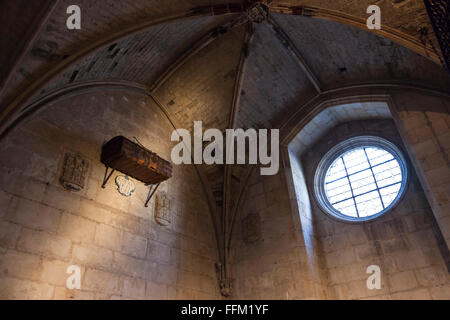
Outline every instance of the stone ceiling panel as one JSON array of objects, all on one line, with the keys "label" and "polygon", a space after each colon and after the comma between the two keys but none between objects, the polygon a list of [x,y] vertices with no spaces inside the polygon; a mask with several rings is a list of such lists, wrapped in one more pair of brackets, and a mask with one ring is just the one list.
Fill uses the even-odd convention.
[{"label": "stone ceiling panel", "polygon": [[246,61],[243,83],[237,117],[237,127],[250,128],[266,127],[268,128],[274,125],[270,122],[291,106],[299,103],[304,96],[309,96],[314,89],[300,67],[289,52],[276,37],[268,24],[264,23],[255,25],[255,32],[249,47],[249,55]]},{"label": "stone ceiling panel", "polygon": [[346,84],[376,81],[380,82],[407,81],[436,86],[445,89],[450,87],[450,78],[443,68],[414,52],[377,35],[335,22],[314,18],[277,14],[272,16],[286,32],[298,48],[300,48],[305,59],[321,82],[328,88],[335,88]]},{"label": "stone ceiling panel", "polygon": [[73,65],[45,88],[45,92],[76,82],[94,80],[125,80],[150,86],[190,45],[209,31],[223,24],[229,17],[202,17],[156,26],[130,37],[126,38],[98,51]]},{"label": "stone ceiling panel", "polygon": [[[110,36],[115,33],[145,21],[153,21],[188,12],[192,8],[224,3],[220,0],[135,0],[131,1],[109,0],[96,1],[88,0],[80,0],[76,2],[81,11],[81,30],[67,30],[66,21],[69,16],[66,11],[69,6],[75,4],[70,0],[60,0],[38,33],[32,44],[30,49],[24,57],[19,67],[12,76],[0,98],[3,99],[11,95],[15,92],[20,92],[54,66],[76,53],[82,48]],[[241,0],[227,0],[228,3],[239,3]]]},{"label": "stone ceiling panel", "polygon": [[219,38],[201,51],[173,74],[155,93],[155,94],[182,126],[187,129],[192,129],[194,121],[203,120],[203,129],[214,128],[225,129],[228,123],[238,65],[245,32],[245,25],[233,29]]}]

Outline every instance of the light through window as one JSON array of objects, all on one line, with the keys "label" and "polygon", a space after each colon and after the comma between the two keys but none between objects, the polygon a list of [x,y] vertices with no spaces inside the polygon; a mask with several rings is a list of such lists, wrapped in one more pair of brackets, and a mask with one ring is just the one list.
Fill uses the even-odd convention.
[{"label": "light through window", "polygon": [[405,185],[407,172],[404,160],[400,152],[393,144],[381,138],[364,136],[352,139],[332,149],[324,158],[319,166],[315,184],[319,202],[329,213],[347,220],[368,220],[385,212],[398,200]]},{"label": "light through window", "polygon": [[373,215],[383,210],[391,204],[398,194],[401,185],[402,175],[399,163],[392,154],[382,149],[371,147],[360,147],[347,152],[334,161],[327,173],[325,180],[325,188],[326,194],[332,206],[343,214],[355,217],[365,217]]}]

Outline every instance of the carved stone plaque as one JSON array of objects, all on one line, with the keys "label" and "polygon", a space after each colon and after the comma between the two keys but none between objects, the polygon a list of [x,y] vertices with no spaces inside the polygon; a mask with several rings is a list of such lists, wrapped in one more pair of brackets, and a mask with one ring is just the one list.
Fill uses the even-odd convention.
[{"label": "carved stone plaque", "polygon": [[252,243],[258,241],[261,237],[261,224],[260,217],[258,213],[251,213],[253,214],[248,214],[242,221],[242,235],[244,242],[248,243]]},{"label": "carved stone plaque", "polygon": [[68,151],[64,153],[63,159],[59,181],[62,186],[67,190],[77,192],[83,189],[85,185],[85,181],[88,173],[89,165],[89,161],[83,158],[80,154]]},{"label": "carved stone plaque", "polygon": [[136,188],[134,183],[128,176],[124,175],[118,175],[115,179],[116,185],[119,193],[123,196],[127,197],[131,196],[135,189]]},{"label": "carved stone plaque", "polygon": [[155,221],[159,224],[163,226],[168,226],[171,222],[170,201],[165,191],[161,191],[163,192],[159,192],[156,196],[155,207]]}]

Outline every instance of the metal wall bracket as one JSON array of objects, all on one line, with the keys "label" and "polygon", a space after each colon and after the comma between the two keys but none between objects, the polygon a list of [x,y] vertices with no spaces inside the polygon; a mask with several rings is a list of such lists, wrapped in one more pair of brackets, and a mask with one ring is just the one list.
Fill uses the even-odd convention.
[{"label": "metal wall bracket", "polygon": [[[159,182],[157,185],[156,183],[156,186],[154,184],[150,185],[149,191],[147,197],[146,201],[145,202],[145,207],[148,207],[148,204],[156,191],[160,184]],[[155,186],[154,190],[153,188],[154,186]],[[153,191],[151,190],[153,189]]]},{"label": "metal wall bracket", "polygon": [[108,174],[109,167],[105,166],[106,168],[104,177],[103,182],[101,187],[104,188],[105,188],[107,182],[108,182],[112,175],[115,171],[115,169],[111,169],[113,170]]}]

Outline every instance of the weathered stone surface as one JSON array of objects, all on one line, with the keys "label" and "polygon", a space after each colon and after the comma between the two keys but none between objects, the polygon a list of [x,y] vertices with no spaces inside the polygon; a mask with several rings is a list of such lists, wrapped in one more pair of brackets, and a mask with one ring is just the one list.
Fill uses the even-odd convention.
[{"label": "weathered stone surface", "polygon": [[62,236],[78,242],[93,242],[94,237],[95,233],[95,223],[87,219],[67,213],[63,213],[61,220],[61,223],[58,230],[58,234]]},{"label": "weathered stone surface", "polygon": [[113,260],[113,254],[111,250],[106,249],[98,247],[91,245],[86,246],[74,245],[72,251],[72,257],[74,262],[81,265],[91,266],[96,267],[100,269],[111,269],[112,264]]},{"label": "weathered stone surface", "polygon": [[84,288],[91,290],[102,292],[109,294],[117,294],[120,292],[119,287],[119,276],[115,274],[94,269],[86,269],[86,272],[83,284],[82,284]]},{"label": "weathered stone surface", "polygon": [[[124,121],[135,121],[135,132],[131,134],[139,137],[143,143],[167,159],[170,155],[170,144],[165,142],[170,135],[170,127],[156,106],[138,94],[130,92],[112,92],[107,95],[97,93],[78,96],[57,104],[27,124],[28,135],[13,135],[14,141],[28,143],[38,150],[38,145],[49,146],[42,149],[42,156],[51,159],[57,159],[62,149],[69,146],[85,155],[91,163],[87,186],[94,184],[93,191],[83,190],[77,193],[66,191],[58,185],[56,174],[48,185],[29,177],[30,172],[8,173],[5,167],[0,168],[5,174],[0,181],[0,200],[1,204],[0,225],[0,262],[3,285],[1,291],[2,298],[87,299],[107,299],[116,298],[145,299],[168,298],[168,285],[176,286],[178,270],[185,270],[197,275],[198,283],[186,279],[179,282],[178,298],[202,296],[212,298],[219,298],[215,280],[214,264],[216,256],[210,231],[212,227],[208,211],[197,215],[198,208],[208,210],[197,176],[190,167],[176,168],[184,180],[177,177],[166,182],[167,186],[161,188],[181,197],[196,199],[196,204],[183,201],[171,201],[171,210],[182,215],[187,224],[180,224],[180,229],[175,231],[158,225],[153,221],[153,207],[145,208],[143,204],[148,190],[145,186],[138,186],[131,205],[131,199],[98,187],[103,178],[104,169],[98,160],[100,148],[104,138],[119,134]],[[93,112],[86,124],[67,117],[65,111],[77,108],[80,115],[84,112],[82,100],[91,97],[103,112]],[[65,283],[69,275],[66,271],[69,265],[78,265],[82,272],[82,290],[70,290],[65,288]],[[81,137],[90,126],[95,126],[95,130]],[[101,117],[107,114],[113,118],[106,121]],[[113,104],[107,96],[115,98]],[[52,120],[59,125],[50,124]],[[148,130],[157,127],[157,131]]]},{"label": "weathered stone surface", "polygon": [[19,225],[11,223],[4,221],[0,221],[0,247],[4,247],[7,248],[11,247],[15,247],[17,241],[20,234],[21,227]]},{"label": "weathered stone surface", "polygon": [[66,286],[67,279],[70,275],[66,273],[68,268],[71,264],[62,261],[54,260],[47,260],[43,262],[42,268],[42,272],[40,280],[45,283],[57,286]]},{"label": "weathered stone surface", "polygon": [[27,280],[23,280],[12,278],[0,278],[0,297],[3,299],[16,299],[21,300],[25,299],[40,300],[47,300],[51,299],[53,295],[54,289],[53,287],[47,284],[40,283]]},{"label": "weathered stone surface", "polygon": [[39,256],[20,252],[12,250],[10,250],[0,257],[0,272],[3,277],[14,277],[22,279],[37,280],[39,279],[41,268],[41,260]]},{"label": "weathered stone surface", "polygon": [[125,232],[123,235],[122,246],[122,250],[124,253],[134,257],[140,258],[144,258],[146,256],[147,240],[143,237]]},{"label": "weathered stone surface", "polygon": [[104,247],[110,249],[114,251],[120,251],[122,244],[122,232],[118,229],[102,224],[97,224],[96,228],[95,239],[95,243],[97,246]]},{"label": "weathered stone surface", "polygon": [[72,244],[70,240],[62,237],[57,236],[47,233],[44,231],[36,231],[29,229],[23,229],[18,242],[18,248],[26,252],[37,254],[41,254],[45,256],[61,258],[66,258],[69,256]]},{"label": "weathered stone surface", "polygon": [[44,230],[54,232],[58,227],[61,217],[61,212],[58,210],[43,204],[37,202],[24,199],[17,200],[17,204],[16,209],[8,214],[7,219],[12,222],[31,228],[38,230]]}]

